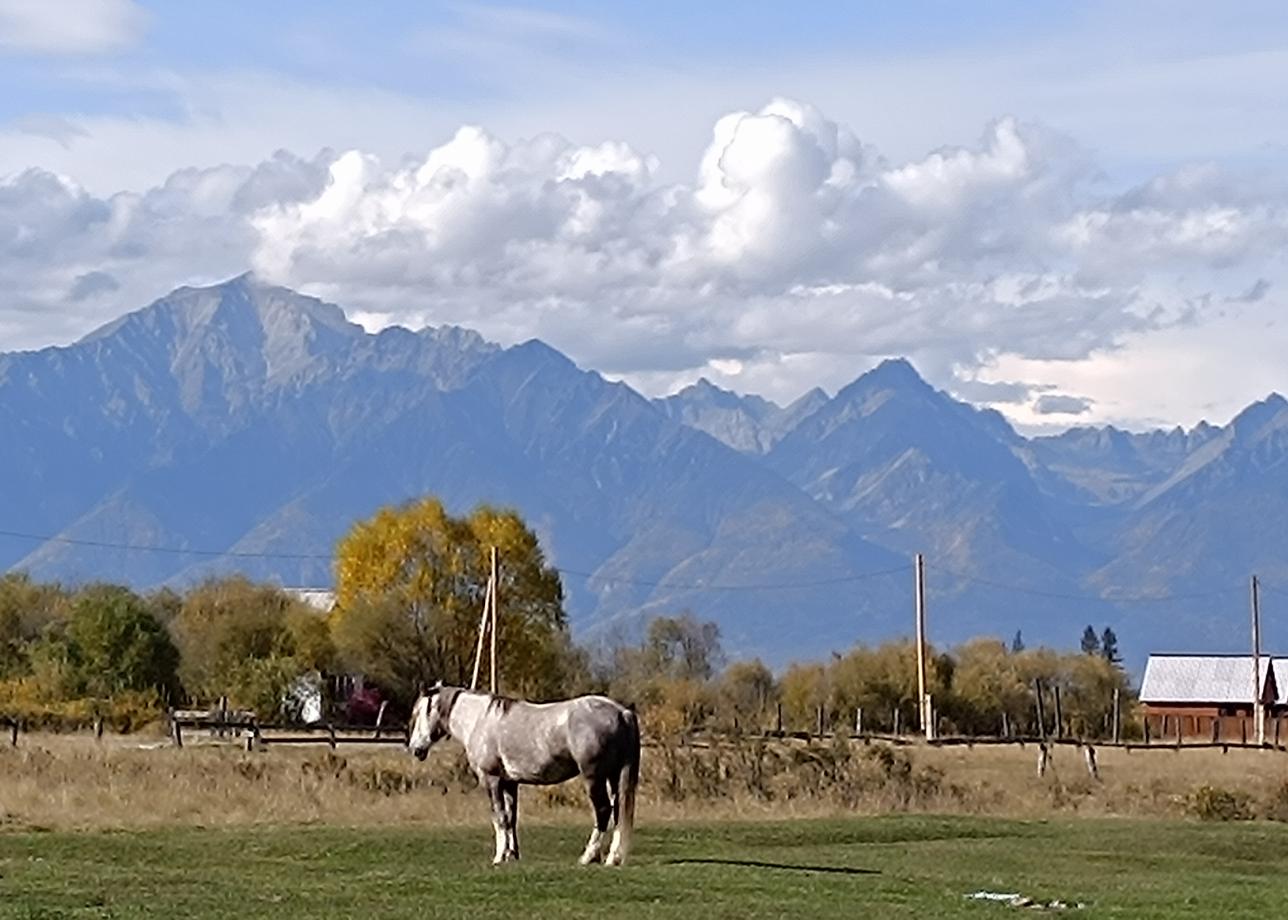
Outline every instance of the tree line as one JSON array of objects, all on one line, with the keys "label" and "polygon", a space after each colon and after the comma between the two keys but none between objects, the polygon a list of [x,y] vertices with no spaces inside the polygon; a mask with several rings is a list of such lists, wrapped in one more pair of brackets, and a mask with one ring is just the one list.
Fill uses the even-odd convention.
[{"label": "tree line", "polygon": [[[796,663],[777,676],[761,661],[726,661],[717,627],[687,612],[651,620],[635,635],[579,647],[569,634],[559,573],[547,563],[536,534],[515,512],[483,506],[464,516],[451,515],[437,499],[429,498],[383,510],[356,525],[338,542],[335,565],[336,607],[327,615],[286,591],[237,576],[211,579],[179,592],[168,588],[142,593],[109,583],[69,588],[37,582],[20,573],[0,576],[0,714],[54,725],[102,716],[127,729],[183,702],[209,703],[221,697],[272,721],[300,675],[361,674],[368,687],[401,709],[426,681],[469,683],[493,546],[499,550],[499,664],[505,693],[539,699],[602,691],[639,706],[652,732],[684,732],[702,728],[751,732],[777,727],[808,731],[822,713],[829,726],[851,725],[860,708],[869,731],[914,726],[917,688],[914,647],[908,640],[853,648],[824,662]],[[1069,729],[1090,736],[1103,732],[1115,689],[1125,698],[1128,688],[1110,629],[1098,637],[1089,627],[1081,652],[1068,653],[986,638],[932,653],[928,680],[943,727],[949,731],[995,735],[1004,723],[1016,733],[1034,730],[1033,681],[1061,689]]]}]

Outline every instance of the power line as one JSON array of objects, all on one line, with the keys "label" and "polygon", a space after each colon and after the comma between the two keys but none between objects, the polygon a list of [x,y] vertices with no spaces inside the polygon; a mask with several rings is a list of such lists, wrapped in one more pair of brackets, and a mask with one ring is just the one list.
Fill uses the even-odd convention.
[{"label": "power line", "polygon": [[[197,556],[212,558],[268,559],[332,561],[333,555],[325,554],[234,551],[183,548],[41,535],[0,529],[0,536],[111,550]],[[739,585],[656,582],[602,575],[554,566],[550,567],[561,574],[586,580],[626,584],[632,586],[681,590],[741,591],[802,589],[846,583],[881,577],[911,570],[910,564],[893,568],[817,581]]]},{"label": "power line", "polygon": [[1259,580],[1259,587],[1270,592],[1281,595],[1288,596],[1288,588],[1279,587],[1268,583],[1263,580]]},{"label": "power line", "polygon": [[331,560],[331,555],[299,553],[276,553],[221,550],[195,549],[89,540],[56,536],[39,535],[14,531],[0,530],[0,536],[10,537],[41,542],[53,542],[77,546],[138,552],[149,552],[161,554],[262,559]]},{"label": "power line", "polygon": [[691,584],[646,581],[610,576],[604,576],[557,567],[554,568],[562,574],[579,577],[589,581],[603,581],[643,587],[701,591],[705,590],[734,591],[802,589],[861,581],[911,571],[913,566],[906,564],[897,567],[835,578],[812,581],[745,585]]},{"label": "power line", "polygon": [[1231,594],[1237,590],[1242,592],[1242,587],[1221,589],[1207,592],[1184,594],[1154,595],[1111,595],[1105,596],[1049,591],[1016,584],[997,581],[957,571],[936,563],[927,563],[932,567],[953,577],[1001,590],[1054,599],[1108,603],[1161,603],[1214,598]]},{"label": "power line", "polygon": [[[752,591],[797,590],[858,582],[912,571],[912,564],[846,576],[809,581],[734,585],[726,584],[678,583],[666,581],[652,581],[606,575],[553,566],[560,574],[585,580],[640,587],[690,591]],[[313,561],[333,561],[333,554],[240,551],[174,547],[83,539],[6,530],[0,530],[0,536],[40,542],[52,542],[76,546],[123,551],[217,558]],[[1213,598],[1230,594],[1242,587],[1187,594],[1102,596],[1052,591],[970,575],[929,560],[928,566],[958,579],[1009,592],[1051,599],[1122,604],[1162,603]],[[1273,592],[1288,595],[1288,590],[1264,583],[1263,587]]]}]

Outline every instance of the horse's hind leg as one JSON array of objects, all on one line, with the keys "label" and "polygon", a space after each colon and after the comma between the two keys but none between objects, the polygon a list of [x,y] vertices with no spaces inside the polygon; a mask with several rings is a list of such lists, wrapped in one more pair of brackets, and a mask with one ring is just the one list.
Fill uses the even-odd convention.
[{"label": "horse's hind leg", "polygon": [[507,850],[508,834],[506,829],[505,816],[506,811],[502,789],[502,781],[496,777],[489,776],[485,778],[492,810],[492,821],[494,828],[496,840],[496,846],[493,864],[498,865],[505,861]]},{"label": "horse's hind leg", "polygon": [[595,824],[584,852],[579,860],[582,865],[601,862],[603,858],[603,848],[612,814],[612,804],[606,780],[600,777],[587,779],[587,787],[594,813]]},{"label": "horse's hind leg", "polygon": [[519,859],[519,852],[517,831],[518,811],[518,783],[507,780],[500,784],[503,803],[504,828],[506,832],[506,839],[504,851],[502,855],[506,861]]}]

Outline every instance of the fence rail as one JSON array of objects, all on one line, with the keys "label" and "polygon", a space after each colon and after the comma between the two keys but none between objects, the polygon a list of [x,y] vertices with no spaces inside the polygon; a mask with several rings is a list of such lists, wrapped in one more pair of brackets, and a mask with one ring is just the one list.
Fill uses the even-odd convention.
[{"label": "fence rail", "polygon": [[[1059,747],[1121,749],[1127,752],[1172,752],[1206,750],[1258,750],[1288,753],[1288,745],[1276,739],[1262,744],[1241,740],[1221,741],[1149,738],[1134,741],[1031,735],[1006,737],[953,735],[926,740],[922,736],[876,732],[854,733],[786,731],[768,731],[740,733],[700,730],[676,737],[675,745],[700,749],[727,746],[750,741],[770,742],[831,743],[841,736],[853,743],[884,743],[901,746],[958,747],[1037,746],[1044,749]],[[190,732],[198,732],[218,740],[243,742],[248,750],[263,750],[274,745],[326,744],[333,748],[343,745],[405,745],[410,728],[406,724],[383,722],[383,711],[374,725],[326,722],[306,724],[261,723],[248,711],[216,709],[208,710],[172,710],[166,715],[172,745],[182,748]],[[29,731],[21,719],[0,716],[0,726],[8,730],[10,746],[18,746],[20,735]],[[646,747],[659,747],[664,740],[645,735],[643,742]],[[91,729],[99,739],[103,733],[103,721],[98,719]]]}]

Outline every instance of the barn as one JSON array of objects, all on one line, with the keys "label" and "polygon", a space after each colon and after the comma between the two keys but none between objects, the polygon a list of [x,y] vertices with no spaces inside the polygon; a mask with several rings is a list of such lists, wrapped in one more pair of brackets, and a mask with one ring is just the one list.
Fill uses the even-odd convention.
[{"label": "barn", "polygon": [[[1152,654],[1146,665],[1140,696],[1147,735],[1155,739],[1240,742],[1254,739],[1253,706],[1254,659],[1249,655]],[[1262,656],[1256,684],[1267,713],[1267,739],[1278,741],[1280,717],[1288,713],[1288,659]]]}]

